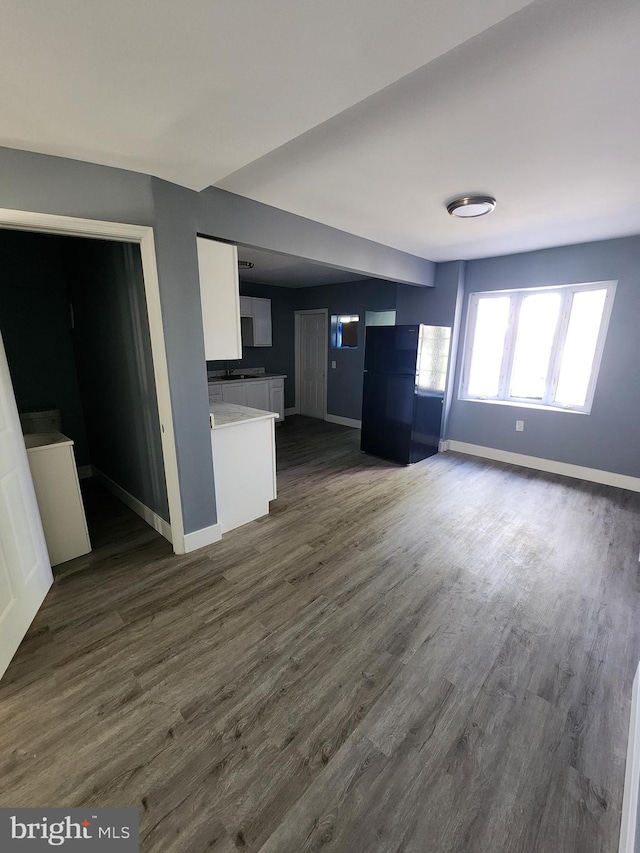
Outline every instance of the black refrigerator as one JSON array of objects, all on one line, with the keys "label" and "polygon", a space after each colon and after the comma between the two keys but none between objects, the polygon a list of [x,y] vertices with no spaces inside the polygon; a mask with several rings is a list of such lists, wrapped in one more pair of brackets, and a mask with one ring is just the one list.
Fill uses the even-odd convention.
[{"label": "black refrigerator", "polygon": [[437,453],[441,432],[444,395],[451,336],[451,328],[415,324],[394,326],[371,326],[366,328],[361,445],[361,451],[407,465]]}]

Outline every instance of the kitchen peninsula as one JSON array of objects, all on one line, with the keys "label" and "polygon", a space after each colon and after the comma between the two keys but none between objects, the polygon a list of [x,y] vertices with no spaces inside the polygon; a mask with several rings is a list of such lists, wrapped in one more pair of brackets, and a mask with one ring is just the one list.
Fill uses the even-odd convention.
[{"label": "kitchen peninsula", "polygon": [[232,403],[220,402],[210,399],[209,404],[217,512],[222,534],[269,513],[269,502],[277,497],[276,481],[275,421],[277,413]]}]

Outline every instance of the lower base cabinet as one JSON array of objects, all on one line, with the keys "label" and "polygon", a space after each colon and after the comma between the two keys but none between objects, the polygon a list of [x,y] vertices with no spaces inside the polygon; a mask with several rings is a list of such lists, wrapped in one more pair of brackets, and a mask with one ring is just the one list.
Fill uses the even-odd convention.
[{"label": "lower base cabinet", "polygon": [[275,378],[226,381],[209,383],[209,402],[223,402],[246,406],[265,411],[272,411],[278,413],[277,421],[284,421],[284,377],[275,377]]},{"label": "lower base cabinet", "polygon": [[277,498],[276,477],[276,463],[274,417],[269,417],[258,420],[244,422],[223,427],[214,427],[211,431],[217,512],[222,534],[269,513],[269,502]]},{"label": "lower base cabinet", "polygon": [[91,552],[91,547],[73,449],[73,441],[60,433],[25,434],[25,444],[50,562],[54,566]]}]

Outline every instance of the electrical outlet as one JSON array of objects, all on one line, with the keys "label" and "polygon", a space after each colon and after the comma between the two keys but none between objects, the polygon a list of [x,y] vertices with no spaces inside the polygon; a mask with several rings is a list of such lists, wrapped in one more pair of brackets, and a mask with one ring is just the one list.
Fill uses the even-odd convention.
[{"label": "electrical outlet", "polygon": [[520,432],[524,431],[524,420],[516,420],[515,425],[516,431],[520,431]]},{"label": "electrical outlet", "polygon": [[332,360],[331,365],[332,369],[334,369],[336,368],[337,362],[334,360]]}]

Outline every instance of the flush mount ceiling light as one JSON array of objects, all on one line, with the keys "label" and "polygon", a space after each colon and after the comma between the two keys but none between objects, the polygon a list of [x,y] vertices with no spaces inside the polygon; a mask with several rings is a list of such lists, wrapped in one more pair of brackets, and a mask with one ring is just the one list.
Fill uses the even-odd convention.
[{"label": "flush mount ceiling light", "polygon": [[474,195],[462,197],[453,200],[447,204],[447,210],[450,215],[462,218],[468,218],[482,216],[487,214],[494,210],[496,203],[496,199],[489,196]]}]

